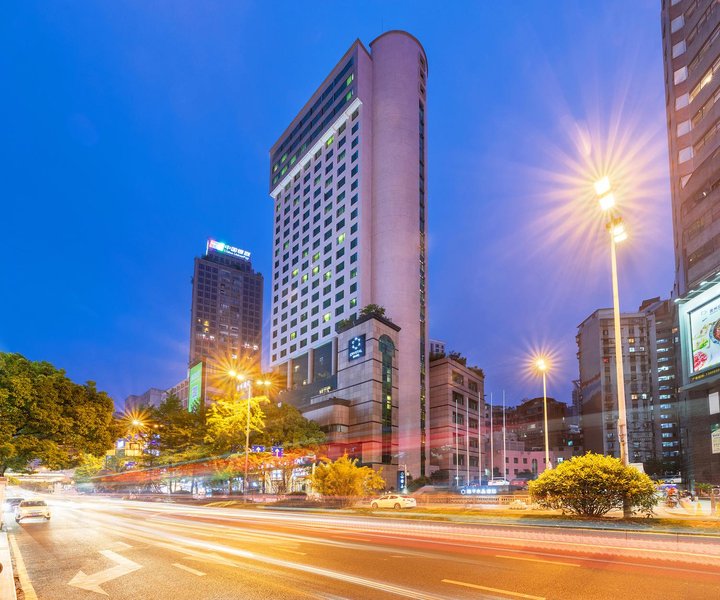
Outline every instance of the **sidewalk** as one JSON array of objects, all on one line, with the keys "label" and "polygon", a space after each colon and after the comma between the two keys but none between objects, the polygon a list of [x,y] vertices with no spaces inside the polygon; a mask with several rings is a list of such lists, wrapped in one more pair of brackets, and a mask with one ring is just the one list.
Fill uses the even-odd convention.
[{"label": "sidewalk", "polygon": [[16,600],[16,591],[14,578],[7,532],[0,530],[0,566],[2,569],[0,572],[0,598],[3,600]]}]

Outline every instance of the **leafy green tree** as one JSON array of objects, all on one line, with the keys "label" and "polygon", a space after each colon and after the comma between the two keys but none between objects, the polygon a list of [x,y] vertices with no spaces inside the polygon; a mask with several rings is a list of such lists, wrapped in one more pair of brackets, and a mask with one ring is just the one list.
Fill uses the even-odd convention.
[{"label": "leafy green tree", "polygon": [[100,455],[110,448],[118,433],[116,424],[113,420],[113,401],[104,393],[97,390],[93,381],[80,386],[67,378],[64,371],[57,369],[49,363],[31,361],[19,354],[0,352],[0,476],[9,468],[18,471],[29,470],[31,461],[39,461],[50,469],[71,467],[79,461],[81,452]]},{"label": "leafy green tree", "polygon": [[385,488],[385,482],[382,476],[382,470],[376,471],[369,467],[359,467],[356,459],[350,459],[346,454],[334,461],[327,461],[317,466],[311,480],[313,489],[320,494],[338,499],[344,504],[349,505],[359,498]]},{"label": "leafy green tree", "polygon": [[317,448],[325,443],[327,437],[316,422],[306,419],[297,408],[287,403],[270,403],[263,407],[264,423],[262,430],[255,432],[251,435],[251,443],[269,447],[277,444],[287,450],[299,448]]},{"label": "leafy green tree", "polygon": [[636,512],[649,516],[657,502],[655,485],[648,476],[634,468],[624,466],[618,458],[598,454],[588,453],[562,462],[556,468],[544,471],[538,479],[529,483],[529,491],[534,500],[543,507],[554,509],[560,509],[564,512],[585,517],[600,517],[614,509],[622,509],[625,501]]},{"label": "leafy green tree", "polygon": [[74,476],[76,483],[85,483],[91,481],[99,472],[105,468],[105,457],[97,457],[87,453],[82,453],[79,459],[79,463],[75,470]]},{"label": "leafy green tree", "polygon": [[147,447],[151,450],[155,450],[160,454],[154,462],[159,465],[189,459],[187,457],[198,458],[207,453],[207,449],[203,448],[205,434],[204,419],[201,413],[194,411],[189,411],[183,407],[181,401],[174,395],[169,395],[159,407],[151,409],[149,416],[151,424],[143,434],[147,437]]},{"label": "leafy green tree", "polygon": [[214,452],[221,453],[234,452],[245,447],[245,436],[248,419],[248,401],[250,405],[250,432],[261,432],[265,422],[265,417],[262,405],[268,402],[267,397],[260,396],[247,399],[235,399],[217,398],[207,410],[206,423],[206,434],[204,440]]}]

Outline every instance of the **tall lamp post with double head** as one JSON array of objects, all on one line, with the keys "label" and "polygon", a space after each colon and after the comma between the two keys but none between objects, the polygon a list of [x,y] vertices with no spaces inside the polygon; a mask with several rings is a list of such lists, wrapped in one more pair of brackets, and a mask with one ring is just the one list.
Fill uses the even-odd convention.
[{"label": "tall lamp post with double head", "polygon": [[[227,373],[230,377],[237,381],[236,388],[238,392],[242,389],[247,390],[247,395],[246,399],[247,403],[245,442],[245,452],[243,490],[243,495],[246,495],[247,490],[249,467],[249,445],[250,429],[251,411],[252,389],[253,381],[248,378],[244,374],[231,370]],[[271,385],[270,381],[261,379],[254,382],[257,385],[267,388]]]},{"label": "tall lamp post with double head", "polygon": [[608,177],[603,177],[594,184],[600,207],[608,216],[606,224],[610,239],[612,288],[613,294],[613,309],[615,348],[616,382],[618,405],[618,416],[617,425],[620,450],[620,459],[626,467],[629,463],[629,458],[627,432],[627,424],[622,346],[616,250],[617,244],[627,239],[627,233],[622,219],[615,209],[615,198]]},{"label": "tall lamp post with double head", "polygon": [[545,470],[552,468],[552,465],[550,461],[549,450],[548,418],[547,403],[547,394],[546,375],[549,366],[547,358],[539,357],[535,362],[535,368],[541,373],[543,385],[543,401],[544,423],[544,435],[545,457]]}]

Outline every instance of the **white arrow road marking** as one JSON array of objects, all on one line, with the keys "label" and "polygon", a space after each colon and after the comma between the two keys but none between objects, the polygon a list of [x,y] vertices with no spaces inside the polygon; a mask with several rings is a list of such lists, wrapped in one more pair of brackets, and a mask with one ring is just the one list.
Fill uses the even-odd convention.
[{"label": "white arrow road marking", "polygon": [[86,575],[83,571],[79,571],[68,584],[69,585],[104,595],[110,595],[99,586],[112,580],[140,569],[140,565],[110,550],[104,550],[99,552],[117,565],[91,575]]}]

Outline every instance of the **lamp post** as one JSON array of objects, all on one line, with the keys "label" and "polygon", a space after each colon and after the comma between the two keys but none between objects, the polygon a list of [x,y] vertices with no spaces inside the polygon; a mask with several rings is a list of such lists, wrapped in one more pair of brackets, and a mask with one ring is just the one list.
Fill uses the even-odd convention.
[{"label": "lamp post", "polygon": [[608,177],[604,177],[594,184],[599,203],[601,209],[608,214],[608,221],[606,225],[610,238],[612,287],[613,295],[613,309],[615,349],[616,380],[618,404],[618,417],[617,424],[620,449],[620,459],[626,467],[629,463],[625,390],[619,300],[616,249],[617,244],[628,238],[622,219],[615,211],[615,199]]},{"label": "lamp post", "polygon": [[[232,370],[228,371],[229,376],[238,381],[235,388],[239,392],[241,388],[247,389],[247,409],[245,439],[245,456],[243,490],[243,495],[246,495],[247,490],[249,467],[249,448],[250,426],[252,391],[252,381],[247,379],[245,375]],[[259,380],[254,383],[267,387],[271,386],[271,382],[267,380]]]},{"label": "lamp post", "polygon": [[548,361],[544,358],[538,358],[535,364],[536,368],[541,372],[543,385],[543,398],[544,420],[544,433],[545,455],[545,470],[552,468],[552,465],[550,461],[549,450],[548,422],[547,401],[546,373],[548,369]]}]

